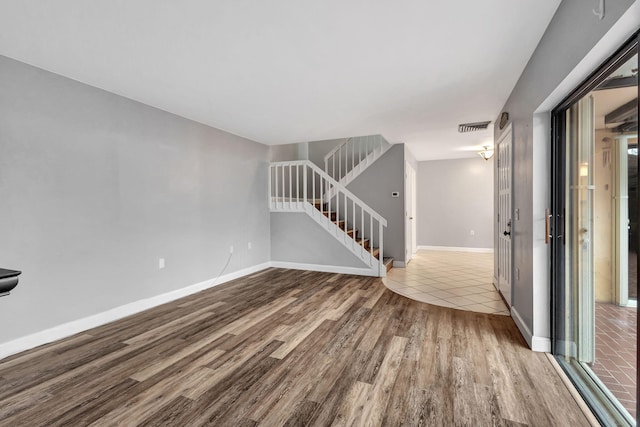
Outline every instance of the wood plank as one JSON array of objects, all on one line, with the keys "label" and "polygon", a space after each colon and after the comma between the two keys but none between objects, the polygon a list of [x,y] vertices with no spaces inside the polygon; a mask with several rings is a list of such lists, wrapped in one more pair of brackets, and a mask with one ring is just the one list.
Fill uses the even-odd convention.
[{"label": "wood plank", "polygon": [[380,373],[373,385],[367,398],[367,402],[364,406],[359,424],[364,425],[381,425],[389,399],[391,390],[396,380],[396,377],[400,369],[400,365],[407,342],[407,338],[395,336],[391,340],[389,347],[380,369]]}]

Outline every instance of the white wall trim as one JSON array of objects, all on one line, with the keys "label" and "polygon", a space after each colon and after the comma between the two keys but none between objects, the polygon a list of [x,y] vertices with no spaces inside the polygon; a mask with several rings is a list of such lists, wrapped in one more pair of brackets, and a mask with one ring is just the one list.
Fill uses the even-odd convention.
[{"label": "white wall trim", "polygon": [[407,264],[407,263],[402,261],[398,261],[394,260],[393,263],[393,267],[396,268],[406,268]]},{"label": "white wall trim", "polygon": [[439,246],[419,245],[417,250],[423,250],[446,251],[463,252],[486,253],[493,253],[495,249],[491,248],[481,248],[461,247]]},{"label": "white wall trim", "polygon": [[271,261],[270,266],[275,268],[279,268],[311,271],[326,272],[340,274],[346,274],[377,277],[377,270],[364,268],[359,268],[342,266],[338,266],[314,264],[299,263],[278,261]]},{"label": "white wall trim", "polygon": [[511,307],[511,315],[518,328],[528,344],[532,351],[539,352],[545,352],[547,353],[551,351],[551,342],[549,338],[545,337],[534,336],[531,332],[522,318],[515,307]]},{"label": "white wall trim", "polygon": [[265,269],[270,267],[270,263],[266,262],[233,272],[215,279],[211,279],[169,292],[133,302],[120,306],[83,318],[72,321],[0,344],[0,360],[11,355],[68,337],[73,335],[114,321],[204,290]]},{"label": "white wall trim", "polygon": [[549,353],[551,352],[551,342],[550,338],[535,336],[535,334],[532,338],[532,342],[531,349],[536,352],[540,352]]}]

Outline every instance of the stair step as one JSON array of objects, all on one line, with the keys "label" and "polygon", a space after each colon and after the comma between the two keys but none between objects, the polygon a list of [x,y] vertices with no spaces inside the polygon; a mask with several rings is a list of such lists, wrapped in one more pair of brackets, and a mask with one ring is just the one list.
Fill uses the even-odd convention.
[{"label": "stair step", "polygon": [[369,250],[370,246],[370,241],[368,238],[366,239],[359,238],[361,239],[356,239],[356,241],[359,245],[364,246],[365,250]]},{"label": "stair step", "polygon": [[349,229],[351,230],[347,230],[346,233],[348,236],[354,239],[357,239],[358,237],[359,231],[356,229]]},{"label": "stair step", "polygon": [[394,259],[391,257],[383,257],[383,263],[386,267],[386,271],[389,272],[393,267],[393,263]]},{"label": "stair step", "polygon": [[344,230],[345,228],[345,222],[344,220],[334,221],[336,220],[332,221],[335,224],[341,229]]},{"label": "stair step", "polygon": [[372,253],[373,256],[377,259],[379,259],[380,252],[379,248],[373,248]]},{"label": "stair step", "polygon": [[330,217],[331,221],[335,221],[336,219],[336,212],[333,211],[331,212],[324,210],[322,212],[324,216],[329,217]]},{"label": "stair step", "polygon": [[[328,205],[328,204],[325,200],[325,202],[321,204],[319,199],[315,200],[317,201],[310,201],[315,207],[316,209],[321,210],[326,210]],[[321,209],[321,205],[322,207],[324,209]]]}]

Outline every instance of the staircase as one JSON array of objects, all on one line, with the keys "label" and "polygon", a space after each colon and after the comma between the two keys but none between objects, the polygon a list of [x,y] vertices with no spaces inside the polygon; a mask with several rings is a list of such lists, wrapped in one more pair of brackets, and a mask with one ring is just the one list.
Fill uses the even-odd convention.
[{"label": "staircase", "polygon": [[[365,170],[374,162],[385,153],[391,145],[380,135],[373,135],[369,136],[365,136],[349,138],[329,152],[325,157],[325,172],[332,178],[344,186],[346,186]],[[324,196],[328,198],[334,195],[329,193]]]},{"label": "staircase", "polygon": [[386,275],[389,262],[382,259],[383,247],[383,229],[387,224],[386,220],[352,193],[342,184],[308,160],[270,163],[269,188],[269,203],[271,212],[304,212],[324,228],[344,246],[366,264],[372,275],[382,277]]}]

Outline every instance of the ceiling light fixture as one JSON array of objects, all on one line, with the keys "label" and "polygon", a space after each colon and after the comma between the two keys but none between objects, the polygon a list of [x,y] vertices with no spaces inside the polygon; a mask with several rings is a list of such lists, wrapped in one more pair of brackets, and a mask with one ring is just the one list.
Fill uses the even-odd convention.
[{"label": "ceiling light fixture", "polygon": [[478,153],[484,160],[488,160],[494,155],[494,151],[492,147],[491,149],[490,146],[483,146],[484,150],[483,150]]}]

